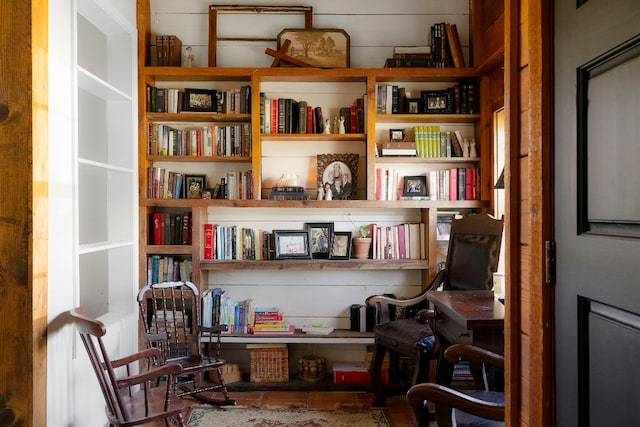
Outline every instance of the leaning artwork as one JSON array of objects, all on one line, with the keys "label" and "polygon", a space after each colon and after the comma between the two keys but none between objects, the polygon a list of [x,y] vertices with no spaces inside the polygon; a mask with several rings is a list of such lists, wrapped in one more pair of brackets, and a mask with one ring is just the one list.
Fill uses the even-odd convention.
[{"label": "leaning artwork", "polygon": [[350,65],[350,37],[344,30],[338,29],[284,29],[278,35],[278,51],[283,46],[286,40],[290,40],[290,44],[285,54],[293,58],[298,59],[314,67],[323,68],[348,68]]}]

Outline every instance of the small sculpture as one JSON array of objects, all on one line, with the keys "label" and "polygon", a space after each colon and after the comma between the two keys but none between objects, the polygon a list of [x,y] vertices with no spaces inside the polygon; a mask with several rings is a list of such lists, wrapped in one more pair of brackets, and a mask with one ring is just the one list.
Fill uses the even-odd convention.
[{"label": "small sculpture", "polygon": [[345,120],[343,116],[341,116],[339,122],[339,134],[344,134],[346,133],[345,124]]},{"label": "small sculpture", "polygon": [[193,52],[192,48],[191,46],[187,46],[183,57],[183,67],[192,67],[195,58]]},{"label": "small sculpture", "polygon": [[469,156],[472,158],[476,158],[478,157],[476,143],[475,139],[472,139],[470,143]]},{"label": "small sculpture", "polygon": [[332,192],[331,188],[328,188],[326,191],[325,196],[325,200],[332,200]]},{"label": "small sculpture", "polygon": [[469,151],[470,145],[467,139],[465,138],[462,143],[463,155],[464,158],[468,158],[470,157],[470,153]]},{"label": "small sculpture", "polygon": [[317,200],[324,200],[324,198],[325,196],[323,187],[318,187],[317,194]]},{"label": "small sculpture", "polygon": [[329,134],[331,133],[330,120],[328,119],[326,119],[323,131],[324,134]]}]

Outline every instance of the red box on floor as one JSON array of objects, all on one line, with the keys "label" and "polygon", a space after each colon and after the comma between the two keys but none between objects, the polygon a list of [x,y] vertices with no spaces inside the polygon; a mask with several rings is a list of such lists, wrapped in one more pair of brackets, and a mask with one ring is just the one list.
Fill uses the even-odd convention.
[{"label": "red box on floor", "polygon": [[[333,365],[333,384],[360,384],[365,385],[371,383],[371,377],[368,368],[364,363],[358,362],[335,362]],[[384,368],[382,371],[382,378],[384,383],[388,384],[388,371]]]}]

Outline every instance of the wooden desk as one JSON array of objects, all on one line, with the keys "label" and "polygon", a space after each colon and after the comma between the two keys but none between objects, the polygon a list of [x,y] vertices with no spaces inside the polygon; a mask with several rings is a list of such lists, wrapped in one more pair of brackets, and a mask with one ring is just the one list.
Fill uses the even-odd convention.
[{"label": "wooden desk", "polygon": [[[499,301],[495,299],[493,291],[432,291],[427,293],[428,300],[433,303],[436,311],[435,324],[435,332],[445,349],[448,345],[459,343],[464,344],[472,344],[502,354],[504,353],[504,305]],[[449,384],[453,367],[448,365],[445,358],[441,358],[438,374],[438,383]]]}]

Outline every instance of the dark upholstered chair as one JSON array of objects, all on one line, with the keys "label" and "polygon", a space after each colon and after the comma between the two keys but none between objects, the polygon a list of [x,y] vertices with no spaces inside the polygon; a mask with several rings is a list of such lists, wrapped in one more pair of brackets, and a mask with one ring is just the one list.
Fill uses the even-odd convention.
[{"label": "dark upholstered chair", "polygon": [[[162,363],[178,363],[182,368],[182,374],[175,377],[177,396],[190,396],[206,403],[222,406],[236,406],[236,401],[230,398],[221,368],[226,362],[220,357],[221,345],[221,332],[228,330],[228,325],[201,326],[201,298],[197,288],[192,282],[163,282],[142,287],[137,298],[146,341],[149,348],[157,348],[161,349]],[[217,382],[207,382],[204,377],[208,373],[214,374]],[[211,397],[210,392],[222,392],[222,399]]]},{"label": "dark upholstered chair", "polygon": [[435,406],[435,419],[438,427],[493,427],[504,426],[504,417],[505,409],[503,392],[487,390],[482,373],[484,367],[488,365],[500,369],[504,368],[504,356],[470,345],[454,344],[445,350],[445,357],[452,365],[462,358],[475,367],[471,370],[474,374],[475,390],[457,391],[448,387],[432,383],[423,383],[412,386],[406,394],[414,414],[414,426],[419,427],[429,427],[432,416],[428,404]]},{"label": "dark upholstered chair", "polygon": [[[433,310],[429,309],[426,292],[439,289],[448,290],[490,290],[493,286],[493,274],[497,269],[503,230],[503,219],[498,219],[482,214],[469,214],[461,218],[452,220],[447,256],[444,268],[438,272],[426,289],[417,296],[406,299],[399,299],[383,295],[377,295],[367,298],[367,305],[377,306],[378,324],[374,327],[375,341],[374,352],[370,369],[374,394],[374,406],[384,406],[386,402],[386,387],[383,382],[381,372],[386,350],[390,352],[391,367],[395,365],[399,355],[413,359],[415,366],[411,384],[430,382],[430,361],[438,357],[440,349],[444,349],[448,344],[433,333]],[[449,375],[446,369],[443,375]]]},{"label": "dark upholstered chair", "polygon": [[[155,361],[160,355],[159,349],[148,349],[119,359],[111,360],[102,339],[106,332],[104,325],[99,321],[87,317],[78,309],[65,313],[65,318],[71,320],[79,333],[95,372],[106,402],[106,413],[110,426],[136,426],[153,422],[164,420],[166,425],[177,425],[185,427],[188,419],[187,414],[188,408],[183,400],[176,396],[172,384],[174,376],[180,374],[182,370],[179,364],[167,364],[155,367]],[[161,386],[154,386],[161,379],[167,379]],[[141,373],[136,372],[140,366],[145,367]]]}]

